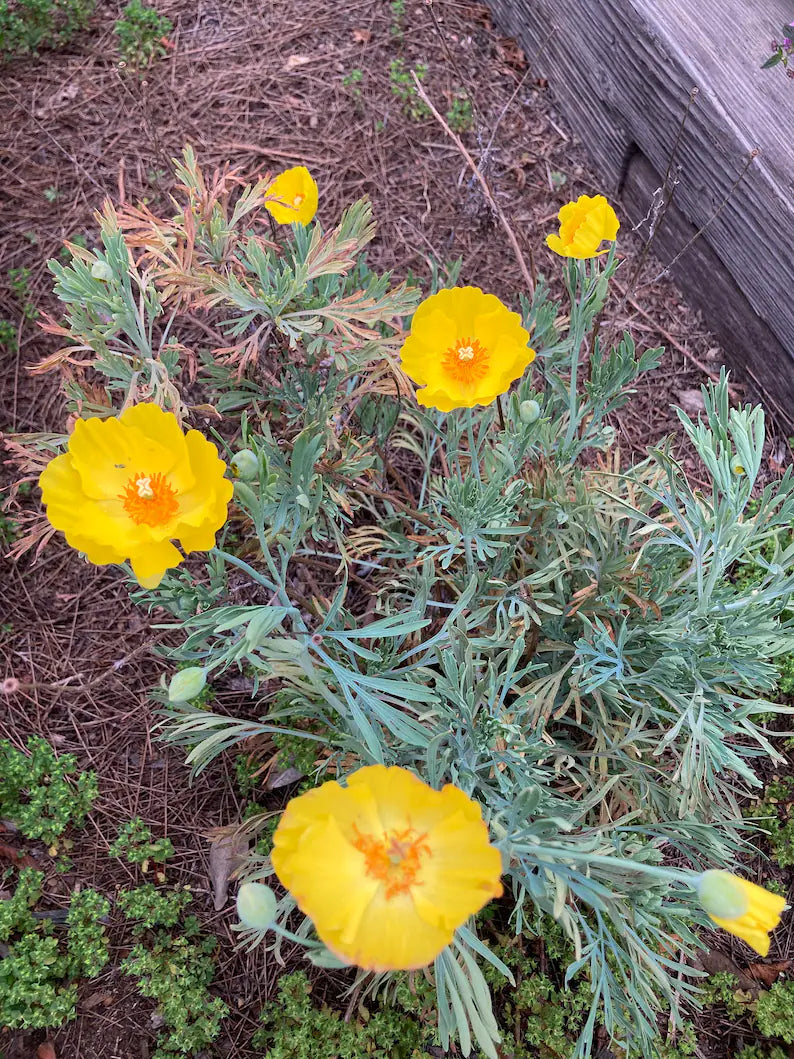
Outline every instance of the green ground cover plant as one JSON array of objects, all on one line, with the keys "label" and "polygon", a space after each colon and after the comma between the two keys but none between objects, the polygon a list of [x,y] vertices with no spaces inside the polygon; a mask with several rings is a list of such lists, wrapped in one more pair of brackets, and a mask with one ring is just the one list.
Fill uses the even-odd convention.
[{"label": "green ground cover plant", "polygon": [[27,839],[39,839],[54,848],[69,827],[81,827],[98,794],[98,786],[95,773],[91,771],[78,772],[75,755],[65,754],[58,757],[48,743],[40,737],[32,736],[27,740],[27,752],[17,749],[7,740],[0,741],[0,816],[10,819]]},{"label": "green ground cover plant", "polygon": [[0,0],[0,61],[17,56],[36,54],[40,50],[64,46],[81,30],[86,26],[94,9],[94,0]]},{"label": "green ground cover plant", "polygon": [[[190,666],[210,688],[243,674],[252,689],[235,716],[198,707],[160,687],[166,736],[197,770],[253,737],[303,739],[313,782],[351,777],[361,766],[400,766],[436,790],[451,783],[478,806],[502,859],[505,911],[515,938],[545,914],[568,941],[567,992],[543,973],[521,980],[500,948],[488,946],[473,921],[461,926],[427,972],[432,998],[426,1021],[443,1049],[496,1057],[517,1012],[523,1039],[557,1043],[576,1024],[567,1059],[589,1055],[597,1026],[628,1055],[685,1055],[691,1036],[682,1013],[699,1002],[694,958],[708,920],[697,889],[704,869],[733,867],[752,834],[738,803],[762,788],[758,764],[783,760],[764,719],[788,709],[775,700],[779,660],[794,651],[793,474],[756,490],[765,439],[762,409],[731,405],[726,375],[703,389],[704,414],[695,422],[679,410],[688,461],[697,460],[699,485],[689,481],[683,453],[664,438],[636,465],[624,463],[610,417],[628,401],[637,377],[658,367],[661,349],[642,349],[613,323],[609,287],[621,263],[616,252],[561,263],[564,300],[555,301],[543,276],[520,299],[521,319],[538,357],[513,388],[485,405],[442,412],[418,403],[398,356],[422,292],[368,270],[363,252],[376,231],[368,202],[354,203],[330,229],[316,223],[273,230],[264,216],[268,179],[240,189],[228,175],[208,182],[189,149],[176,167],[181,189],[173,217],[155,217],[147,207],[104,208],[97,251],[74,248],[71,264],[50,263],[66,318],[56,333],[91,352],[102,390],[70,372],[65,389],[71,411],[105,420],[142,398],[186,419],[199,407],[212,409],[215,443],[233,470],[233,511],[216,544],[131,591],[143,606],[170,614],[168,658],[181,681]],[[240,936],[278,958],[285,939],[303,944],[311,961],[340,967],[288,892],[279,899],[275,919]],[[213,351],[182,341],[181,314],[209,312],[226,343]],[[360,973],[362,999],[396,987],[399,975]],[[273,881],[272,863],[255,850],[242,874],[244,881]],[[160,996],[153,949],[130,963]],[[659,1011],[679,1030],[672,1050],[658,1038]],[[35,441],[41,452],[59,453],[68,439],[55,434]],[[140,476],[138,499],[147,499],[151,479]],[[458,351],[470,360],[477,354],[473,340]],[[267,1022],[263,1045],[278,1044]]]},{"label": "green ground cover plant", "polygon": [[65,916],[35,912],[41,897],[44,874],[32,868],[22,868],[13,895],[0,903],[0,942],[5,947],[0,963],[0,1026],[12,1029],[38,1029],[58,1026],[75,1018],[79,979],[97,977],[109,959],[107,935],[102,921],[109,911],[109,904],[98,892],[88,889],[72,894],[69,909]]},{"label": "green ground cover plant", "polygon": [[190,900],[189,892],[176,890],[157,892],[153,886],[149,885],[119,895],[119,908],[132,923],[134,932],[139,939],[121,965],[123,973],[136,978],[136,988],[141,995],[154,1000],[162,1025],[151,1059],[169,1059],[176,1055],[192,1056],[211,1045],[220,1032],[222,1022],[229,1010],[225,1002],[208,991],[215,977],[215,957],[218,946],[217,938],[202,933],[197,917],[181,914]]},{"label": "green ground cover plant", "polygon": [[118,836],[108,849],[111,856],[124,857],[130,864],[140,864],[144,873],[148,868],[149,862],[164,864],[174,853],[173,843],[166,837],[154,839],[150,830],[138,816],[120,826]]}]

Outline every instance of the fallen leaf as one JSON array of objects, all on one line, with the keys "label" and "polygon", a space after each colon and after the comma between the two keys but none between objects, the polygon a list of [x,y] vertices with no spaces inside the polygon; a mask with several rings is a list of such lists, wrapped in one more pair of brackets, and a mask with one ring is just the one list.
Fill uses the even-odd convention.
[{"label": "fallen leaf", "polygon": [[48,1042],[44,1042],[38,1046],[36,1054],[37,1059],[57,1059],[55,1050],[52,1044]]},{"label": "fallen leaf", "polygon": [[759,984],[748,972],[719,950],[710,950],[699,955],[697,964],[711,975],[724,972],[732,975],[736,978],[738,990],[751,993],[753,997],[758,996]]},{"label": "fallen leaf", "polygon": [[215,910],[220,911],[225,905],[227,900],[229,879],[233,872],[239,867],[248,851],[249,842],[247,837],[238,833],[222,835],[211,842],[209,860],[209,873],[213,896]]},{"label": "fallen leaf", "polygon": [[113,995],[106,991],[97,991],[88,996],[80,1005],[81,1010],[86,1011],[91,1011],[100,1006],[109,1007],[113,1001]]},{"label": "fallen leaf", "polygon": [[292,784],[303,778],[304,774],[292,766],[282,770],[272,770],[269,775],[267,783],[267,789],[277,789]]},{"label": "fallen leaf", "polygon": [[704,400],[700,389],[687,389],[676,392],[676,397],[681,409],[690,416],[695,416],[704,411]]},{"label": "fallen leaf", "polygon": [[752,964],[747,967],[747,973],[754,979],[760,982],[768,988],[771,987],[781,974],[789,970],[792,965],[793,960],[783,960],[785,961],[760,962]]},{"label": "fallen leaf", "polygon": [[300,55],[291,55],[288,58],[284,66],[284,71],[290,71],[310,63],[312,60],[310,56]]},{"label": "fallen leaf", "polygon": [[372,33],[370,30],[357,28],[352,30],[352,35],[353,41],[357,43],[366,44],[370,42],[372,37]]},{"label": "fallen leaf", "polygon": [[0,843],[0,857],[10,860],[19,868],[36,867],[36,862],[32,857],[4,843]]}]

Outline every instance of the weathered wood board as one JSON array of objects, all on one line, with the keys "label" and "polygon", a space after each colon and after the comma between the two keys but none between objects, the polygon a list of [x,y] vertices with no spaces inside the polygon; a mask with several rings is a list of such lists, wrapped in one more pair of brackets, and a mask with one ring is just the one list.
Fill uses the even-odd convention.
[{"label": "weathered wood board", "polygon": [[[780,411],[794,422],[794,83],[780,69],[760,70],[772,37],[780,38],[783,25],[794,18],[791,0],[488,0],[499,25],[519,41],[535,71],[547,77],[561,108],[602,175],[605,195],[619,196],[634,222],[646,214],[654,191],[662,183],[692,88],[699,88],[675,156],[681,168],[672,210],[654,245],[662,262],[671,261],[698,228],[709,227],[670,271],[689,301],[702,310],[707,324],[720,339],[731,361],[754,377]],[[736,188],[731,191],[754,148],[759,153]]]}]

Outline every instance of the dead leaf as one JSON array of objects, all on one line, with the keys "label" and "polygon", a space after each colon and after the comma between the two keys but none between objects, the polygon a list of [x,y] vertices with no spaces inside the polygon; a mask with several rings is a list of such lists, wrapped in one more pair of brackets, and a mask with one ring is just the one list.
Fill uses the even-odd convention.
[{"label": "dead leaf", "polygon": [[288,72],[312,62],[311,56],[300,55],[292,55],[288,57],[283,69]]},{"label": "dead leaf", "polygon": [[80,1005],[81,1010],[86,1011],[91,1011],[98,1007],[109,1007],[113,1002],[113,996],[110,992],[104,991],[98,991],[89,995]]},{"label": "dead leaf", "polygon": [[371,30],[358,28],[352,30],[352,37],[354,42],[363,44],[367,44],[371,41],[372,35]]},{"label": "dead leaf", "polygon": [[710,950],[700,954],[696,963],[710,975],[724,972],[729,973],[736,978],[738,990],[750,993],[755,999],[760,990],[758,981],[726,955],[718,950]]},{"label": "dead leaf", "polygon": [[10,860],[19,868],[36,867],[36,861],[30,856],[4,843],[0,843],[0,857]]},{"label": "dead leaf", "polygon": [[682,410],[690,416],[696,416],[704,411],[704,401],[703,396],[699,388],[682,390],[676,393],[676,398]]},{"label": "dead leaf", "polygon": [[48,1042],[44,1042],[38,1046],[36,1054],[37,1059],[57,1059],[55,1050],[52,1044]]},{"label": "dead leaf", "polygon": [[220,911],[225,905],[227,900],[229,879],[233,872],[240,866],[248,851],[248,838],[238,833],[223,834],[211,842],[209,860],[209,873],[213,896],[215,910]]},{"label": "dead leaf", "polygon": [[293,767],[289,767],[282,770],[273,770],[270,772],[266,786],[268,790],[277,789],[292,784],[303,778],[303,773]]},{"label": "dead leaf", "polygon": [[789,970],[792,965],[793,960],[785,960],[783,961],[760,962],[752,964],[747,967],[747,973],[754,979],[762,983],[765,987],[770,988],[781,974]]}]

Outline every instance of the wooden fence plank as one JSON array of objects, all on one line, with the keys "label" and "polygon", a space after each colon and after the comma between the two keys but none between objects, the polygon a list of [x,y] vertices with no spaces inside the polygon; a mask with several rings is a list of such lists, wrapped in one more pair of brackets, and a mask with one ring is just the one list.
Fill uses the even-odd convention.
[{"label": "wooden fence plank", "polygon": [[[781,37],[783,24],[794,14],[787,0],[612,0],[488,0],[499,23],[520,42],[530,61],[546,43],[534,68],[548,77],[559,104],[603,176],[606,194],[633,190],[665,173],[692,87],[699,90],[678,147],[680,178],[675,194],[676,215],[657,247],[668,261],[697,228],[709,227],[673,270],[689,301],[701,308],[733,361],[746,366],[791,417],[794,399],[794,85],[778,70],[759,70],[772,36]],[[650,200],[641,203],[630,193],[630,213],[636,218],[645,214]],[[760,152],[734,189],[752,150]]]}]

